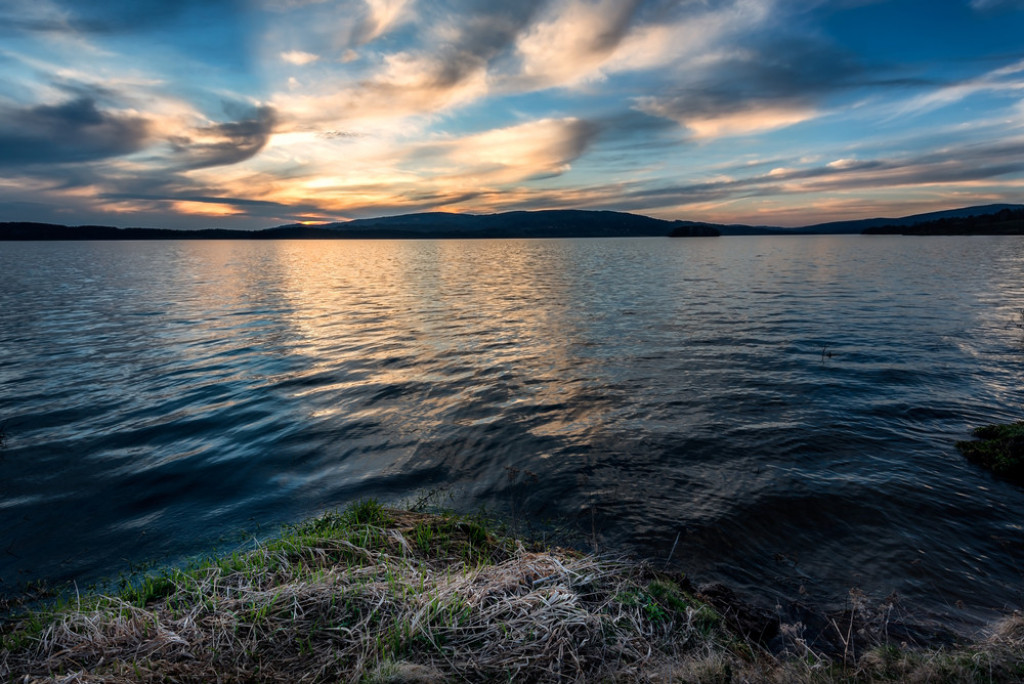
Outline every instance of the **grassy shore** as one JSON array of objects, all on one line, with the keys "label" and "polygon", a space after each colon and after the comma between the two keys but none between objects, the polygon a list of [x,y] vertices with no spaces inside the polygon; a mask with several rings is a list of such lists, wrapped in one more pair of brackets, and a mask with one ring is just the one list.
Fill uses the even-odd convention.
[{"label": "grassy shore", "polygon": [[0,680],[20,682],[431,682],[435,681],[738,682],[1024,682],[1024,619],[1010,618],[984,641],[943,648],[923,648],[855,637],[854,614],[846,631],[843,653],[820,653],[796,636],[769,649],[763,634],[751,629],[741,610],[700,594],[682,576],[658,572],[649,565],[530,545],[504,535],[480,519],[389,510],[371,501],[291,527],[282,536],[251,551],[144,578],[116,596],[74,594],[51,606],[8,617],[0,626]]}]

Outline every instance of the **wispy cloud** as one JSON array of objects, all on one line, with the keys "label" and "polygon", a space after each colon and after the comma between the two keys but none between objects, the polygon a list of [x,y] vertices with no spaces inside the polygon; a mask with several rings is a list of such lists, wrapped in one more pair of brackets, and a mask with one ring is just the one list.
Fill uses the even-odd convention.
[{"label": "wispy cloud", "polygon": [[282,60],[293,65],[302,66],[318,61],[320,57],[314,54],[298,50],[293,50],[289,51],[283,52],[280,55]]},{"label": "wispy cloud", "polygon": [[288,56],[284,58],[287,63],[302,65],[317,61],[338,63],[351,62],[358,58],[361,50],[378,39],[413,22],[417,16],[412,0],[276,0],[264,0],[266,7],[274,12],[259,43],[259,48],[277,57]]},{"label": "wispy cloud", "polygon": [[772,170],[764,173],[739,177],[726,177],[699,183],[645,187],[632,190],[629,195],[647,208],[678,207],[715,201],[735,201],[753,197],[810,196],[836,192],[846,193],[859,190],[889,190],[896,187],[953,186],[1008,177],[1024,172],[1024,138],[1014,138],[997,144],[959,146],[896,158],[854,159],[840,159],[822,164]]},{"label": "wispy cloud", "polygon": [[1015,93],[1024,92],[1024,59],[988,72],[980,76],[935,89],[917,96],[901,104],[897,112],[901,115],[928,111],[953,104],[980,93],[992,92]]},{"label": "wispy cloud", "polygon": [[53,0],[7,0],[0,12],[1,25],[8,30],[25,30],[37,32],[72,33],[106,35],[121,33],[133,33],[167,25],[197,12],[207,15],[236,11],[237,5],[233,0],[186,0],[146,2],[134,2],[130,0],[110,0],[101,3],[83,2],[70,3]]},{"label": "wispy cloud", "polygon": [[412,10],[412,0],[365,0],[368,11],[366,19],[363,24],[363,31],[359,34],[358,43],[367,43],[384,34],[400,23],[411,18]]},{"label": "wispy cloud", "polygon": [[236,164],[251,158],[267,144],[276,120],[275,111],[269,107],[257,107],[248,112],[240,119],[197,128],[184,135],[172,136],[169,141],[179,168],[191,169]]},{"label": "wispy cloud", "polygon": [[580,157],[594,140],[599,130],[593,123],[575,118],[562,119],[544,119],[476,134],[437,146],[434,151],[439,152],[454,164],[456,177],[481,180],[491,184],[513,182],[559,175],[569,170],[571,162]]},{"label": "wispy cloud", "polygon": [[983,11],[1001,9],[1024,9],[1024,0],[970,0],[970,6],[975,9]]}]

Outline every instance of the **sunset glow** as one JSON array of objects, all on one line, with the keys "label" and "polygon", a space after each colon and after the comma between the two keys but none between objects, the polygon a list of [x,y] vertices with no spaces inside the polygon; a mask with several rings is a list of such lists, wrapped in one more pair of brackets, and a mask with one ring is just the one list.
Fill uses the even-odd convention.
[{"label": "sunset glow", "polygon": [[774,0],[535,0],[498,4],[466,0],[196,0],[92,3],[67,0],[7,0],[0,7],[0,219],[188,228],[207,227],[254,228],[438,210],[477,213],[524,209],[615,209],[663,218],[793,225],[1020,200],[1024,177],[1024,4],[1018,0],[864,0],[859,2]]}]

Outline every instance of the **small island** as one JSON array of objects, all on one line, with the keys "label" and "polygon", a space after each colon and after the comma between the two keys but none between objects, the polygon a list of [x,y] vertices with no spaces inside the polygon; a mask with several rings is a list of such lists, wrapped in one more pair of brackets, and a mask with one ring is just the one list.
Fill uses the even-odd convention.
[{"label": "small island", "polygon": [[721,236],[721,230],[710,224],[684,224],[677,227],[670,233],[670,237],[717,237]]}]

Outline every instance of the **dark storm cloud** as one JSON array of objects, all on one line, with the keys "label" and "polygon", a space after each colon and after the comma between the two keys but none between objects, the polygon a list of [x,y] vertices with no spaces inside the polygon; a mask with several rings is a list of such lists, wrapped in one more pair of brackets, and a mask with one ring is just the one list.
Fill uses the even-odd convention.
[{"label": "dark storm cloud", "polygon": [[172,138],[170,142],[182,168],[192,169],[234,164],[247,160],[259,152],[267,143],[276,123],[275,111],[269,107],[260,107],[251,110],[237,120],[197,129],[187,136],[179,136]]},{"label": "dark storm cloud", "polygon": [[7,106],[0,109],[0,165],[8,166],[84,162],[125,155],[138,151],[149,140],[149,125],[146,119],[132,115],[122,115],[100,109],[94,98],[82,96],[57,105],[41,105],[19,108]]}]

